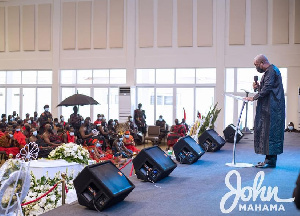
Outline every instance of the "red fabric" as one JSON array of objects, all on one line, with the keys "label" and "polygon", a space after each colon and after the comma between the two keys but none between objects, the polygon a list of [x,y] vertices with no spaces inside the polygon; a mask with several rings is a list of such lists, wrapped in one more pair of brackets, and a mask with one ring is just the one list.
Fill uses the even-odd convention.
[{"label": "red fabric", "polygon": [[200,120],[201,119],[201,115],[199,111],[198,110],[197,116]]},{"label": "red fabric", "polygon": [[25,146],[26,144],[25,136],[22,132],[18,131],[16,131],[13,136],[16,141],[17,139],[18,144],[19,142],[19,147],[21,147],[21,148]]},{"label": "red fabric", "polygon": [[103,122],[100,120],[96,120],[94,123],[94,125],[101,124]]},{"label": "red fabric", "polygon": [[5,135],[1,130],[0,133],[0,137],[4,136]]},{"label": "red fabric", "polygon": [[129,135],[129,138],[124,137],[123,140],[123,142],[125,145],[134,144],[134,139],[132,135]]},{"label": "red fabric", "polygon": [[20,151],[18,147],[12,147],[8,148],[0,147],[0,151],[5,151],[7,155],[12,154],[14,156],[16,156],[19,152]]},{"label": "red fabric", "polygon": [[129,138],[124,137],[123,140],[123,142],[126,148],[134,152],[139,152],[140,150],[135,147],[134,144],[134,139],[132,135],[129,135]]},{"label": "red fabric", "polygon": [[167,145],[171,147],[174,146],[175,142],[176,144],[177,142],[180,137],[178,134],[174,133],[170,133],[169,135],[168,133],[167,141]]},{"label": "red fabric", "polygon": [[[95,147],[94,145],[92,146],[84,147],[89,151],[90,155],[90,159],[95,160],[98,162],[101,161],[109,160],[113,159],[113,155],[106,152],[105,152],[104,156],[105,155],[104,157],[99,157],[101,158],[96,157],[95,153],[91,151],[93,150],[92,149],[96,148]],[[101,147],[98,147],[97,149],[99,153],[99,154],[103,154],[103,150],[102,152]]]},{"label": "red fabric", "polygon": [[180,125],[174,125],[172,126],[173,128],[172,132],[175,133],[176,133],[180,136],[182,137],[185,136],[185,131],[186,133],[185,128],[183,125],[179,124]]},{"label": "red fabric", "polygon": [[141,151],[134,146],[135,145],[130,144],[126,145],[125,143],[125,147],[129,150],[130,150],[134,152],[139,152]]},{"label": "red fabric", "polygon": [[75,136],[71,136],[69,131],[67,131],[67,142],[69,143],[73,142],[71,143],[75,143]]},{"label": "red fabric", "polygon": [[168,135],[167,140],[167,144],[168,146],[172,146],[177,142],[179,138],[185,136],[185,127],[183,125],[179,124],[180,125],[173,125],[171,131],[173,132],[169,134]]}]

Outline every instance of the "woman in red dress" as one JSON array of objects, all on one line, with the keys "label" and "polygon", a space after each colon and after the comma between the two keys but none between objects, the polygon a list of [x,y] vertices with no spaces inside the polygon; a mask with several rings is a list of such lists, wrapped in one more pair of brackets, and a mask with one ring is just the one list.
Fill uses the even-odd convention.
[{"label": "woman in red dress", "polygon": [[126,148],[132,151],[132,152],[136,152],[137,153],[141,151],[135,147],[135,144],[134,139],[132,135],[130,135],[130,131],[126,131],[125,134],[125,136],[123,138],[123,142]]}]

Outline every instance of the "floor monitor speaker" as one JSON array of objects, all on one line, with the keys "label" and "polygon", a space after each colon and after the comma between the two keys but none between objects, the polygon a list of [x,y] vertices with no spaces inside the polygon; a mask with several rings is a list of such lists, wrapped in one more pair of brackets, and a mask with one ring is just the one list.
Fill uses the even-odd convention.
[{"label": "floor monitor speaker", "polygon": [[76,191],[79,204],[87,207],[91,209],[98,210],[100,211],[117,203],[123,200],[135,187],[131,181],[113,164],[110,161],[87,166],[82,170],[74,180],[74,186]]},{"label": "floor monitor speaker", "polygon": [[[234,138],[236,130],[236,127],[232,124],[229,125],[225,128],[223,132],[226,142],[234,143]],[[238,143],[244,135],[239,129],[238,131],[236,141],[236,143]]]},{"label": "floor monitor speaker", "polygon": [[199,136],[198,141],[199,144],[205,151],[210,152],[214,152],[219,150],[223,147],[226,142],[215,130],[211,129],[210,129],[208,130],[207,130]]},{"label": "floor monitor speaker", "polygon": [[177,165],[161,148],[157,146],[152,146],[154,147],[145,148],[133,159],[133,163],[136,174],[138,179],[140,179],[144,181],[156,182],[168,176],[177,166]]},{"label": "floor monitor speaker", "polygon": [[197,161],[205,152],[199,144],[190,136],[186,136],[182,138],[178,140],[178,141],[173,147],[174,153],[178,162],[186,164],[191,164]]}]

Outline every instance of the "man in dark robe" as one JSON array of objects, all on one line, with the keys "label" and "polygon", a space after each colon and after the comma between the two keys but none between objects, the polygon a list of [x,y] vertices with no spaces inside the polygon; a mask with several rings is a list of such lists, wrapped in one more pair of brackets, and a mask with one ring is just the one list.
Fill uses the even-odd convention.
[{"label": "man in dark robe", "polygon": [[81,126],[81,122],[82,118],[80,114],[78,114],[78,110],[77,106],[74,106],[73,109],[74,113],[71,114],[69,120],[69,124],[73,127],[75,131],[75,135],[78,136],[79,134],[79,130]]},{"label": "man in dark robe", "polygon": [[261,168],[276,168],[277,155],[283,153],[284,132],[285,124],[285,100],[281,74],[278,68],[274,65],[269,63],[268,59],[264,55],[260,54],[254,58],[254,65],[259,73],[264,73],[261,80],[260,84],[256,83],[253,84],[254,89],[258,89],[258,93],[253,97],[247,97],[246,100],[250,101],[257,100],[257,104],[254,128],[254,145],[255,153],[265,155],[266,155],[265,162],[260,162],[254,167]]},{"label": "man in dark robe", "polygon": [[49,110],[49,105],[45,105],[44,108],[44,112],[40,115],[39,120],[40,127],[39,130],[39,134],[42,135],[45,131],[45,125],[49,123],[51,124],[52,122],[52,115]]},{"label": "man in dark robe", "polygon": [[145,111],[140,108],[142,108],[142,104],[140,102],[138,105],[138,110],[137,108],[134,112],[134,116],[135,124],[137,125],[138,129],[138,131],[140,131],[145,135],[147,131],[146,118]]}]

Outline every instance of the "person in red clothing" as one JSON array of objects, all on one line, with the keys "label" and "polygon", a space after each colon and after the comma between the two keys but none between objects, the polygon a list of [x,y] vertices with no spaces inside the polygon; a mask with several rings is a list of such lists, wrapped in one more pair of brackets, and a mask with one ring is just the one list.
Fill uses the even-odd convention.
[{"label": "person in red clothing", "polygon": [[1,123],[0,126],[0,137],[1,137],[5,135],[6,127],[5,123]]},{"label": "person in red clothing", "polygon": [[[13,136],[13,135],[12,131],[4,131],[4,135],[1,136],[0,139],[0,151],[5,151],[7,156],[8,155],[12,154],[15,157],[19,152],[20,150],[18,146],[16,146],[17,143]],[[3,131],[1,131],[2,133],[3,133]]]},{"label": "person in red clothing", "polygon": [[186,132],[185,127],[181,124],[179,123],[178,119],[175,119],[175,125],[172,125],[171,130],[170,128],[170,133],[168,135],[167,140],[168,150],[170,147],[174,147],[172,146],[177,142],[179,138],[185,136]]},{"label": "person in red clothing", "polygon": [[22,133],[21,128],[20,124],[19,126],[18,124],[15,129],[15,131],[13,135],[14,138],[17,143],[16,144],[17,146],[15,147],[23,148],[26,144],[26,136]]},{"label": "person in red clothing", "polygon": [[72,127],[70,127],[69,130],[68,129],[64,135],[64,142],[67,143],[76,143],[77,139],[76,135],[75,137],[74,128]]},{"label": "person in red clothing", "polygon": [[132,135],[130,135],[130,131],[126,131],[125,134],[125,136],[123,138],[123,142],[126,148],[132,151],[132,152],[136,152],[137,153],[141,151],[135,147],[135,144],[134,139]]},{"label": "person in red clothing", "polygon": [[97,114],[97,119],[94,123],[94,125],[96,125],[101,124],[102,120],[102,118],[101,114]]}]

